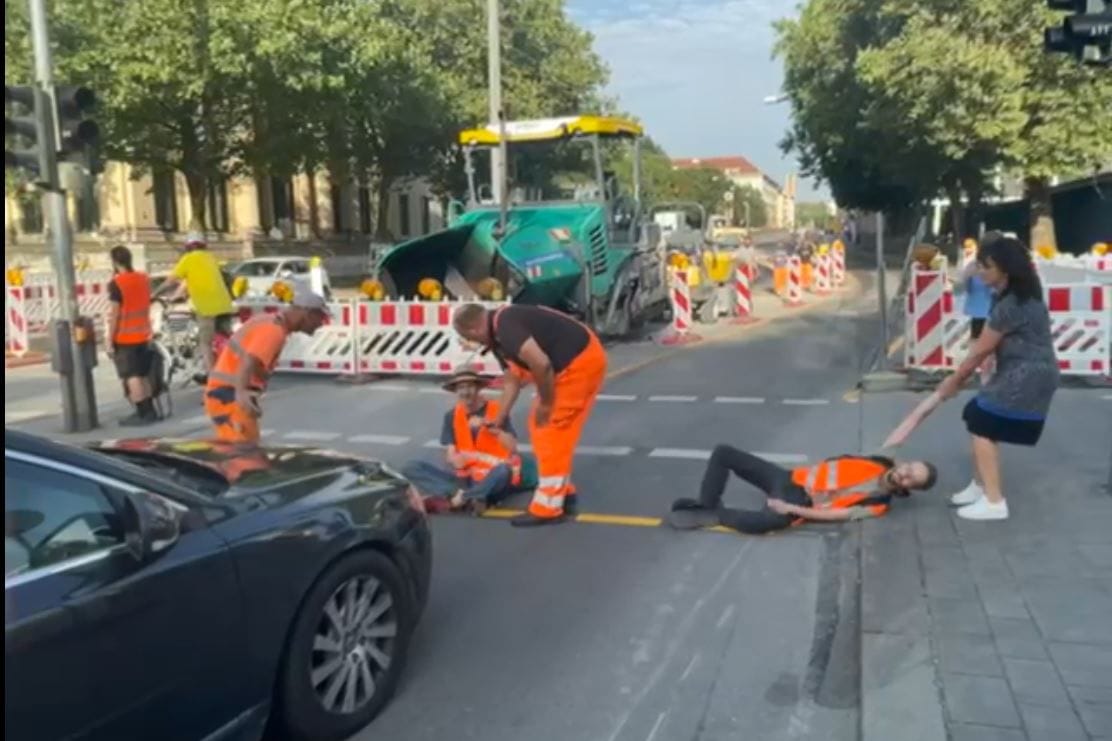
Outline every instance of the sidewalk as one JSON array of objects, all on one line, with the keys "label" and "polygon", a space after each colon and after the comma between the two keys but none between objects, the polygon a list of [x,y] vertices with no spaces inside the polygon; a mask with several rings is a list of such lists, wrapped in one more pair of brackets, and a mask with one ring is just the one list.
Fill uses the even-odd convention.
[{"label": "sidewalk", "polygon": [[[867,741],[1065,741],[1112,738],[1112,493],[1105,488],[1112,462],[1112,400],[1102,391],[1063,389],[1055,400],[1043,439],[1035,449],[1002,448],[1005,492],[1012,512],[1009,521],[978,523],[957,519],[944,499],[969,481],[969,443],[959,416],[966,394],[935,413],[901,455],[931,459],[941,468],[938,491],[900,501],[889,516],[862,524],[862,602],[863,738]],[[909,393],[864,397],[865,444],[877,444],[918,399]]]}]

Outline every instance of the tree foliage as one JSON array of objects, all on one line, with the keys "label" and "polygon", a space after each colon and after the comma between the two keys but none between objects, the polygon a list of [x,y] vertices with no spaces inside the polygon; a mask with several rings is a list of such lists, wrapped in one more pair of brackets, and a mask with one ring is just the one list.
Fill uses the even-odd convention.
[{"label": "tree foliage", "polygon": [[[893,210],[944,193],[957,200],[964,193],[974,205],[985,192],[997,168],[1022,172],[1035,195],[1055,175],[1084,171],[1112,161],[1112,128],[1104,122],[1112,105],[1112,76],[1079,65],[1068,57],[1043,52],[1042,28],[1060,20],[1039,0],[808,0],[798,19],[779,23],[777,52],[785,62],[785,86],[793,107],[793,126],[783,146],[798,151],[805,174],[825,179],[842,207]],[[1034,198],[1035,215],[1041,215],[1040,198]]]},{"label": "tree foliage", "polygon": [[752,186],[747,186],[733,188],[732,215],[735,224],[758,228],[766,226],[769,222],[767,207],[761,192]]},{"label": "tree foliage", "polygon": [[[430,175],[442,191],[458,190],[460,181],[456,132],[487,120],[487,54],[485,0],[316,0],[208,0],[121,2],[117,0],[53,0],[50,13],[58,79],[95,88],[101,104],[97,113],[106,155],[145,170],[175,170],[186,176],[196,228],[203,224],[206,187],[212,182],[237,174],[287,176],[327,168],[338,181],[373,181],[383,195],[396,180],[411,175]],[[508,116],[520,118],[589,112],[603,102],[598,94],[607,72],[592,48],[593,38],[566,18],[562,0],[502,0],[503,92]],[[31,62],[25,3],[6,0],[5,48],[6,80],[26,76]]]}]

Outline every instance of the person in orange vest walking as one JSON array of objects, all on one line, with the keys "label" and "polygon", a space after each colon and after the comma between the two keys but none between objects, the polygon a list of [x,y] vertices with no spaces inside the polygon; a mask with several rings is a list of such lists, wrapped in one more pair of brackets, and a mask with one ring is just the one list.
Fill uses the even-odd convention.
[{"label": "person in orange vest walking", "polygon": [[151,283],[147,273],[134,270],[132,253],[126,246],[116,245],[110,252],[114,275],[108,286],[109,307],[108,316],[108,353],[113,360],[119,377],[124,384],[128,399],[136,408],[135,413],[119,421],[122,426],[137,426],[153,424],[159,420],[152,397],[152,389],[148,377],[152,363],[150,307],[151,303]]},{"label": "person in orange vest walking", "polygon": [[289,307],[277,314],[257,316],[245,323],[226,344],[209,375],[204,400],[206,413],[214,426],[217,439],[222,441],[257,444],[260,436],[258,421],[262,413],[259,400],[266,388],[273,369],[290,334],[298,331],[310,335],[323,325],[328,315],[327,304],[322,297],[302,287],[297,287]]},{"label": "person in orange vest walking", "polygon": [[[815,465],[786,469],[731,446],[719,445],[713,451],[704,474],[698,499],[682,498],[673,502],[671,522],[676,527],[701,527],[720,525],[748,534],[758,534],[776,531],[804,521],[839,521],[883,516],[894,498],[910,496],[911,491],[932,489],[937,480],[937,469],[926,461],[896,462],[885,457],[847,455],[830,457]],[[765,510],[742,510],[723,507],[721,502],[730,472],[763,491],[769,499]]]},{"label": "person in orange vest walking", "polygon": [[538,391],[529,416],[530,440],[537,460],[539,480],[527,513],[511,519],[513,526],[524,527],[558,523],[575,513],[576,491],[571,481],[574,454],[581,432],[605,380],[607,358],[600,339],[585,325],[558,311],[538,306],[512,305],[489,311],[480,304],[468,304],[458,308],[453,318],[455,330],[466,340],[483,345],[491,351],[506,371],[499,413],[491,426],[500,427],[508,417],[523,385],[533,381]]},{"label": "person in orange vest walking", "polygon": [[484,399],[480,390],[490,383],[471,369],[461,368],[456,371],[444,385],[446,390],[456,393],[458,402],[445,415],[439,442],[446,448],[446,466],[423,461],[412,461],[401,470],[423,497],[443,498],[452,510],[470,509],[475,510],[496,504],[512,493],[521,482],[522,462],[517,450],[516,434],[508,417],[497,424],[501,407],[497,401]]}]

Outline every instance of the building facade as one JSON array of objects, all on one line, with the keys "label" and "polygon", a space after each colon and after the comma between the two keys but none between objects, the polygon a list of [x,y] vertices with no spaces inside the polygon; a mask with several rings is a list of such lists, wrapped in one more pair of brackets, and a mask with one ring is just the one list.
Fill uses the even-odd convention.
[{"label": "building facade", "polygon": [[783,186],[761,171],[746,158],[742,156],[723,156],[703,158],[681,158],[672,160],[673,167],[680,169],[709,168],[719,170],[737,187],[751,187],[760,193],[765,203],[769,228],[794,228],[795,218],[795,197],[797,180],[795,174],[789,174]]}]

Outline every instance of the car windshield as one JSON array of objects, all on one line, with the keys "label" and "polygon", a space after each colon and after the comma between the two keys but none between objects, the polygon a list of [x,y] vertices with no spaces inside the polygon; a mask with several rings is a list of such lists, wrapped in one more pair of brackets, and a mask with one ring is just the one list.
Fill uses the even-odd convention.
[{"label": "car windshield", "polygon": [[278,267],[278,263],[274,262],[247,262],[240,265],[236,268],[235,275],[250,278],[261,278],[270,277],[274,275]]}]

